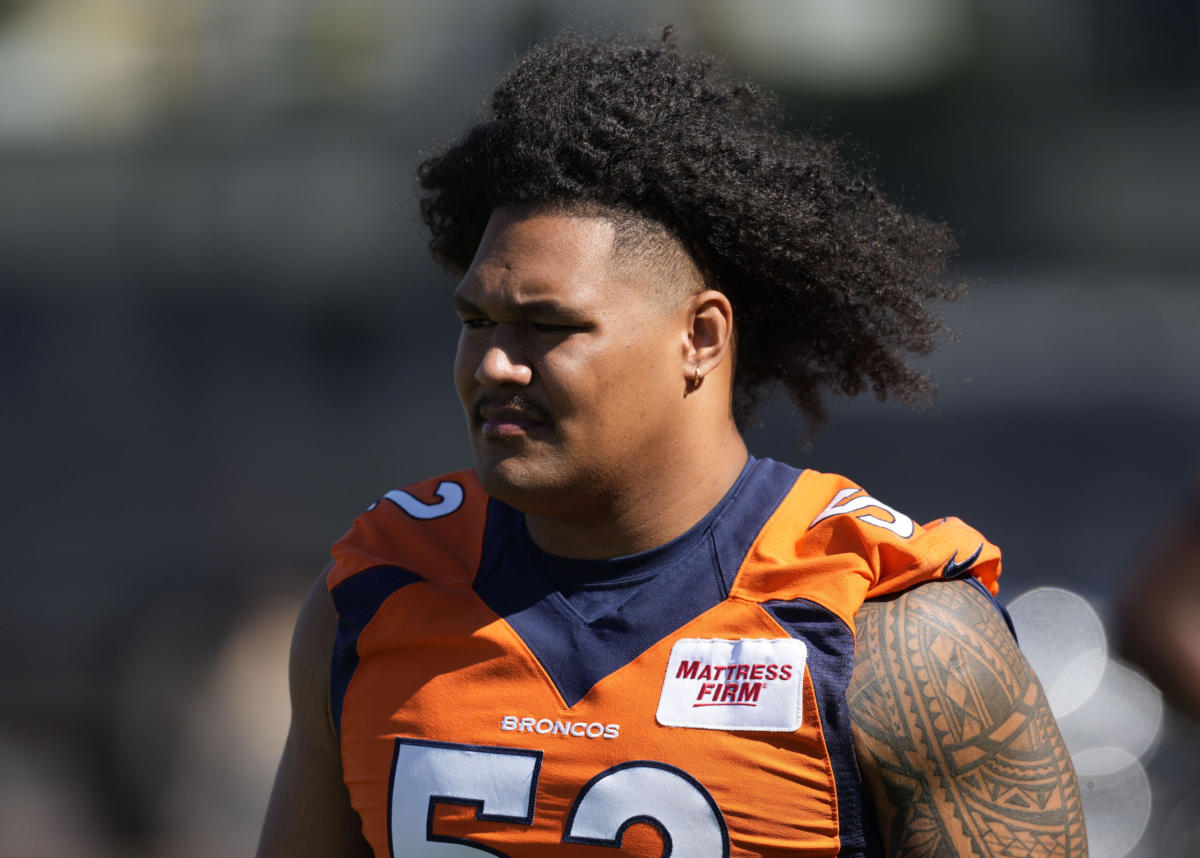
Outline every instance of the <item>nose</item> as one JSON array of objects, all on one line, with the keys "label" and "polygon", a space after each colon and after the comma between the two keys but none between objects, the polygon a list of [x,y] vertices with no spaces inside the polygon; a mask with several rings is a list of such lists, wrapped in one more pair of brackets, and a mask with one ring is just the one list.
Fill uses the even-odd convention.
[{"label": "nose", "polygon": [[528,385],[532,379],[532,368],[522,357],[517,342],[503,331],[504,325],[497,325],[495,332],[485,349],[477,365],[474,375],[476,382],[483,386],[515,385],[520,386]]}]

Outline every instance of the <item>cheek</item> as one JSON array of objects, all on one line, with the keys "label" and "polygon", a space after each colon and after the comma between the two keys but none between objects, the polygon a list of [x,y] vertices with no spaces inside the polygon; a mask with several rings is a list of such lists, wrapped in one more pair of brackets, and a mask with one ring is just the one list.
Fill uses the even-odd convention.
[{"label": "cheek", "polygon": [[670,337],[655,330],[656,335],[632,344],[626,350],[625,360],[627,376],[634,381],[630,389],[639,391],[645,396],[660,396],[667,391],[676,392],[679,387],[679,364],[681,349]]},{"label": "cheek", "polygon": [[633,329],[618,338],[586,338],[565,342],[541,355],[534,372],[544,393],[555,405],[560,417],[569,420],[576,437],[588,436],[590,443],[606,443],[609,437],[625,437],[643,422],[655,420],[674,397],[682,398],[682,386],[676,382],[679,347],[659,330],[648,331]]},{"label": "cheek", "polygon": [[474,377],[478,361],[474,354],[474,350],[466,337],[460,336],[458,343],[453,366],[453,380],[459,395],[465,401],[467,395],[474,387],[476,383]]},{"label": "cheek", "polygon": [[593,405],[601,412],[596,416],[599,421],[620,426],[616,433],[623,437],[632,432],[636,434],[638,428],[666,416],[674,399],[682,396],[682,389],[677,383],[673,373],[672,352],[664,348],[661,341],[631,343],[609,356],[604,377],[597,386],[597,392]]}]

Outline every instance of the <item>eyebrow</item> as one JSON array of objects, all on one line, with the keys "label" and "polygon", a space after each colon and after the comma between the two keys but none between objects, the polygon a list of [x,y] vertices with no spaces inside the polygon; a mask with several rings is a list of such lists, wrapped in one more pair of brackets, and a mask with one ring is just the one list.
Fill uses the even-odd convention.
[{"label": "eyebrow", "polygon": [[[579,318],[579,314],[557,301],[546,299],[535,299],[530,301],[520,302],[506,302],[519,316],[535,316],[541,314],[551,315],[571,319]],[[462,295],[456,292],[453,296],[453,302],[456,312],[462,315],[487,315],[486,311]]]},{"label": "eyebrow", "polygon": [[453,303],[455,311],[460,314],[482,314],[480,308],[457,292],[453,296]]}]

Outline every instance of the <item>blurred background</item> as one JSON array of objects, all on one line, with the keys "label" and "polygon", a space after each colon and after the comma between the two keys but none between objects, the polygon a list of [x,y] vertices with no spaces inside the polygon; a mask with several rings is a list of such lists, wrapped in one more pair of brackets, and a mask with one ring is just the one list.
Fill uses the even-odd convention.
[{"label": "blurred background", "polygon": [[933,410],[919,414],[869,400],[837,403],[830,428],[807,450],[788,408],[772,404],[751,437],[754,452],[848,475],[918,520],[959,514],[1005,549],[1005,599],[1045,586],[1073,593],[1096,626],[1063,624],[1059,608],[1024,614],[1090,653],[1097,681],[1070,694],[1088,725],[1068,734],[1088,800],[1094,855],[1200,855],[1200,728],[1118,661],[1120,609],[1200,471],[1200,4],[1194,0],[825,0],[658,0],[590,2],[586,19],[569,0],[255,0],[0,0],[0,530],[9,569],[0,620],[0,857],[202,856],[252,854],[287,722],[285,659],[296,607],[357,512],[389,488],[470,462],[448,370],[458,326],[447,301],[452,285],[426,257],[415,211],[413,169],[425,153],[469,124],[497,75],[522,49],[566,27],[646,33],[672,20],[686,44],[712,50],[783,96],[789,122],[867,150],[884,191],[957,230],[970,296],[947,312],[960,337],[926,363],[943,390]]}]

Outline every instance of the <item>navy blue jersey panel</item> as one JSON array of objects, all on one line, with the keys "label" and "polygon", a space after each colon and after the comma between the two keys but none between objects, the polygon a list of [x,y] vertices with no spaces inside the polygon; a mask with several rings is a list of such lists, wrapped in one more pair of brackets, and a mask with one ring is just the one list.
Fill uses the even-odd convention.
[{"label": "navy blue jersey panel", "polygon": [[555,556],[534,547],[533,553],[554,585],[584,622],[592,622],[604,615],[617,612],[624,602],[657,574],[682,561],[696,549],[698,543],[711,539],[712,526],[738,497],[741,488],[756,467],[757,460],[750,457],[729,491],[703,518],[685,533],[661,546],[631,555],[605,559],[583,559]]},{"label": "navy blue jersey panel", "polygon": [[672,543],[646,553],[645,582],[611,609],[586,620],[555,587],[544,566],[543,555],[528,537],[522,514],[495,500],[490,502],[483,549],[484,562],[474,584],[477,594],[517,632],[544,667],[568,706],[576,704],[599,680],[629,663],[652,645],[724,600],[750,545],[794,483],[799,471],[768,460],[754,460],[710,519]]},{"label": "navy blue jersey panel", "polygon": [[854,636],[846,624],[829,610],[811,601],[798,600],[765,602],[763,607],[793,637],[803,641],[807,648],[807,665],[814,689],[826,744],[835,777],[839,815],[841,847],[839,854],[845,856],[883,856],[872,806],[867,798],[855,755],[846,692],[853,671]]},{"label": "navy blue jersey panel", "polygon": [[576,704],[597,681],[624,666],[668,633],[722,601],[725,596],[716,568],[713,552],[707,540],[701,541],[683,561],[657,574],[615,610],[586,623],[555,588],[540,567],[531,541],[518,537],[505,542],[494,568],[477,576],[476,592],[498,615],[503,616],[542,664],[568,706]]},{"label": "navy blue jersey panel", "polygon": [[350,577],[333,588],[331,594],[339,619],[332,657],[330,691],[330,709],[334,726],[340,734],[340,721],[345,694],[358,663],[357,642],[361,633],[387,598],[401,588],[422,579],[410,571],[399,567],[382,566],[369,569]]},{"label": "navy blue jersey panel", "polygon": [[715,548],[726,591],[730,590],[748,551],[761,530],[792,488],[803,471],[770,459],[754,460],[751,471],[734,489],[725,509],[712,526]]},{"label": "navy blue jersey panel", "polygon": [[531,551],[525,529],[523,513],[495,499],[489,498],[480,565],[473,586],[477,594],[499,616],[506,618],[528,611],[549,598],[556,591],[551,581],[539,571]]}]

